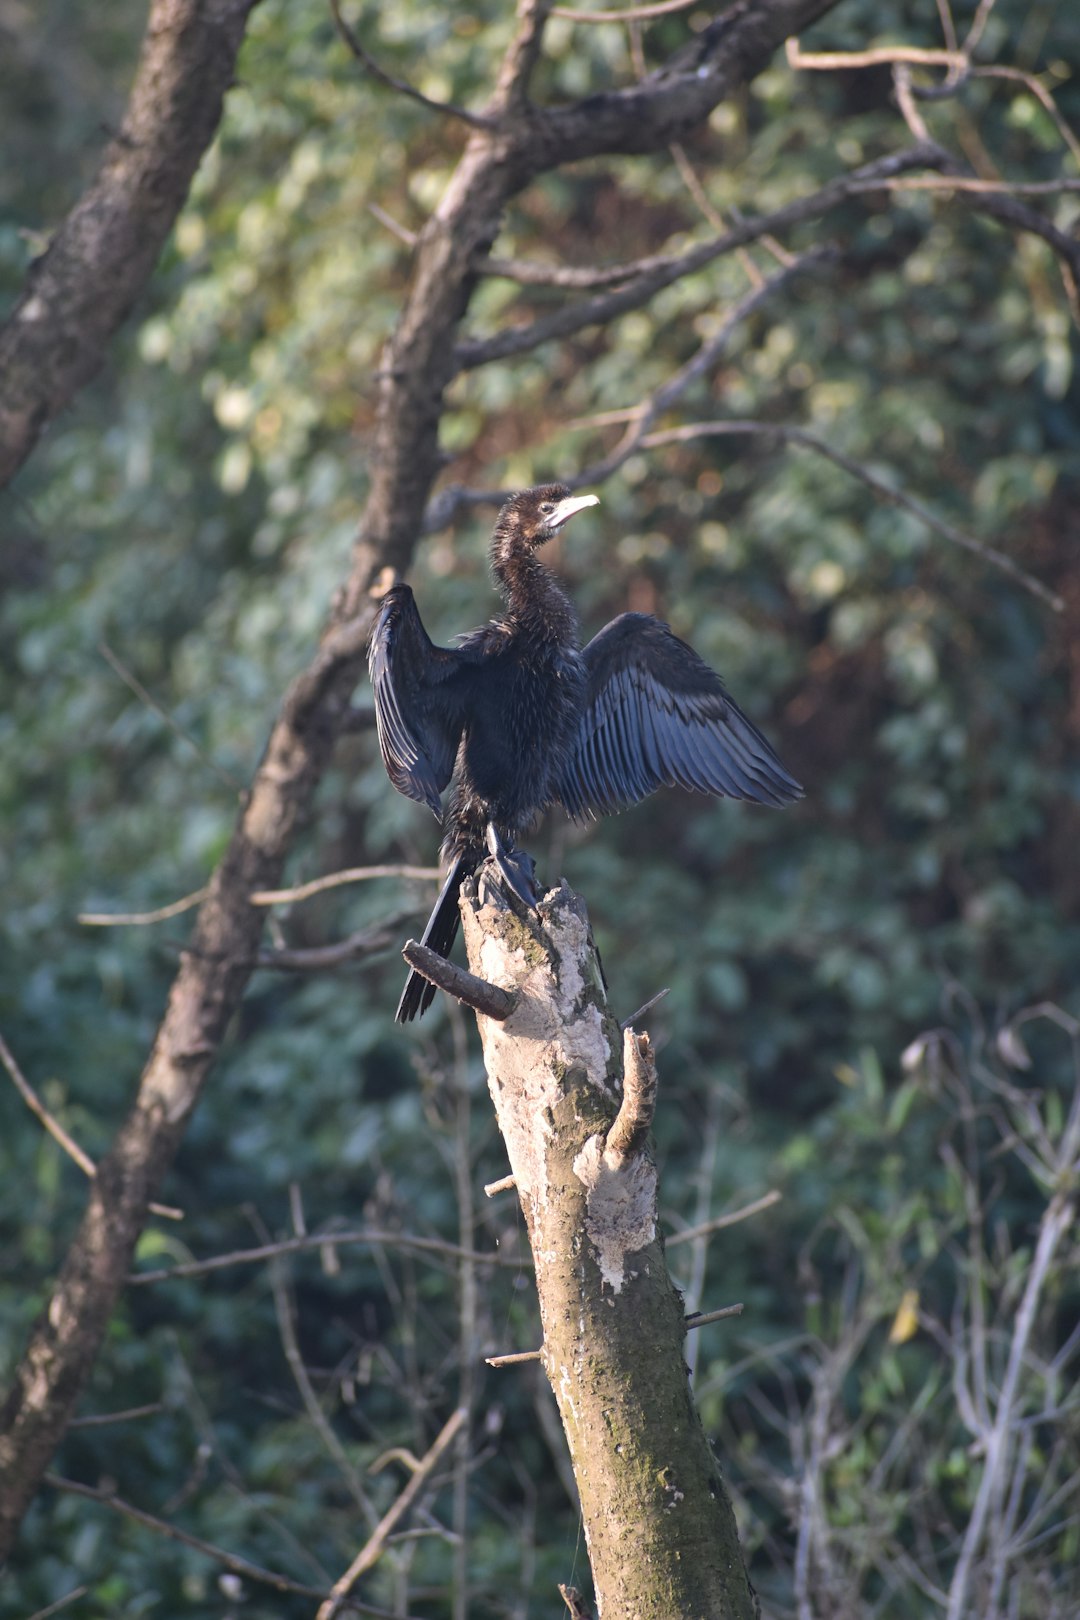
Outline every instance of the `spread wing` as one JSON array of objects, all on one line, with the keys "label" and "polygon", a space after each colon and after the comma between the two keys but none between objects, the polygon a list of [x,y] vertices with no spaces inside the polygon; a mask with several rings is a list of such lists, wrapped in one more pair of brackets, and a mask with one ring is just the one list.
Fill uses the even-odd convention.
[{"label": "spread wing", "polygon": [[574,746],[561,774],[559,796],[568,813],[578,818],[616,811],[642,798],[661,786],[677,786],[701,792],[781,806],[802,797],[802,788],[786,770],[765,738],[729,697],[718,675],[664,624],[650,615],[626,613],[612,621],[582,650],[588,677],[586,700]]},{"label": "spread wing", "polygon": [[401,584],[392,588],[383,599],[369,643],[369,671],[374,693],[379,742],[386,770],[397,791],[429,806],[436,816],[441,816],[440,796],[451,776],[464,722],[466,676],[476,660],[465,651],[438,647],[430,640],[421,621],[410,586]]}]

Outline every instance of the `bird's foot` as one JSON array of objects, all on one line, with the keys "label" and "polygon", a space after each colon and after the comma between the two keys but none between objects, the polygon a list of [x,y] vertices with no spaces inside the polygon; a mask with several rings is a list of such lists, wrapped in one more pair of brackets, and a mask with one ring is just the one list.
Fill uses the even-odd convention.
[{"label": "bird's foot", "polygon": [[540,898],[535,881],[535,862],[527,852],[507,846],[493,823],[489,823],[486,838],[487,848],[507,887],[530,911],[535,911]]}]

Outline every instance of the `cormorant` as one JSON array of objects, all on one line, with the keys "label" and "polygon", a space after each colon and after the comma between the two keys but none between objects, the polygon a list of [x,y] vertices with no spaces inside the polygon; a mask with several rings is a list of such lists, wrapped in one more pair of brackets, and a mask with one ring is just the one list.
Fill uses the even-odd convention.
[{"label": "cormorant", "polygon": [[[802,796],[802,788],[785,769],[766,740],[732,701],[716,673],[663,623],[649,614],[624,612],[581,649],[577,616],[565,591],[535,554],[572,516],[599,501],[552,483],[511,496],[498,515],[491,546],[491,574],[507,605],[503,614],[449,648],[435,647],[424,630],[410,586],[398,583],[384,596],[370,641],[369,658],[381,751],[388,775],[398,791],[430,807],[446,828],[441,855],[451,866],[422,938],[426,945],[446,956],[458,932],[460,885],[490,851],[510,887],[529,905],[536,905],[532,862],[515,844],[543,810],[557,802],[577,820],[614,812],[667,785],[782,807]],[[404,1023],[425,1012],[436,988],[415,971],[409,974],[395,1017]],[[439,797],[453,777],[445,818]]]}]

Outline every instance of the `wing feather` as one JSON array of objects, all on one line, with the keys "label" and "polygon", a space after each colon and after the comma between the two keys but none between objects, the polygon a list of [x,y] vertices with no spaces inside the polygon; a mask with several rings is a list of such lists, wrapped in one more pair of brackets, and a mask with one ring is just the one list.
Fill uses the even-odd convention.
[{"label": "wing feather", "polygon": [[399,792],[427,805],[439,817],[441,813],[440,796],[451,776],[464,722],[468,674],[476,660],[467,650],[441,648],[432,643],[422,624],[411,589],[406,584],[393,587],[382,600],[369,643],[369,671],[374,694],[379,743],[387,774]]},{"label": "wing feather", "polygon": [[665,625],[650,615],[627,613],[612,621],[582,650],[588,679],[586,700],[575,739],[561,775],[560,798],[570,814],[579,818],[611,812],[637,801],[661,786],[680,786],[689,790],[780,806],[801,798],[803,789],[787,771],[765,738],[731,699],[717,674]]}]

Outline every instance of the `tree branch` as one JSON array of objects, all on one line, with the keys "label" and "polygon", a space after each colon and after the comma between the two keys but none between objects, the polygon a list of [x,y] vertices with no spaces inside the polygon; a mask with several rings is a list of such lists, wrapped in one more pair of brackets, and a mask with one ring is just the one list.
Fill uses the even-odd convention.
[{"label": "tree branch", "polygon": [[0,489],[15,475],[48,425],[100,368],[110,342],[145,286],[187,195],[193,175],[217,129],[226,91],[234,80],[237,54],[254,0],[153,0],[139,63],[121,129],[107,147],[97,176],[56,231],[45,254],[31,266],[24,293],[0,331]]},{"label": "tree branch", "polygon": [[494,121],[482,115],[475,114],[453,103],[441,102],[427,96],[406,81],[391,75],[378,64],[342,16],[339,0],[329,0],[332,17],[339,36],[350,52],[370,76],[381,84],[435,112],[447,115],[466,123],[471,127],[487,129],[493,127]]},{"label": "tree branch", "polygon": [[[201,1554],[241,1577],[284,1593],[290,1593],[321,1600],[327,1596],[324,1590],[295,1581],[288,1577],[267,1569],[191,1534],[129,1502],[119,1496],[52,1473],[44,1475],[44,1483],[52,1488],[101,1505]],[[350,1599],[349,1607],[361,1614],[374,1617],[378,1620],[395,1620],[391,1612]]]},{"label": "tree branch", "polygon": [[455,999],[487,1017],[500,1021],[505,1020],[513,1010],[515,999],[510,993],[456,965],[421,943],[409,939],[401,952],[410,967]]},{"label": "tree branch", "polygon": [[233,1251],[201,1261],[193,1261],[151,1271],[133,1273],[128,1279],[130,1286],[141,1286],[204,1275],[236,1265],[258,1264],[288,1254],[360,1244],[375,1247],[397,1248],[456,1262],[464,1260],[474,1264],[521,1269],[521,1259],[463,1249],[442,1239],[422,1237],[400,1232],[378,1229],[355,1231],[345,1229],[324,1231],[270,1242],[251,1249]]},{"label": "tree branch", "polygon": [[820,454],[863,483],[884,501],[908,511],[931,530],[998,569],[1060,614],[1066,605],[1059,595],[1023,569],[1004,553],[940,518],[921,502],[888,484],[875,473],[807,431],[793,426],[746,420],[732,420],[725,422],[702,422],[652,433],[639,441],[639,448],[650,449],[703,437],[757,434],[773,437]]},{"label": "tree branch", "polygon": [[[648,302],[657,292],[749,242],[830,211],[855,195],[885,188],[890,181],[914,167],[938,167],[948,156],[936,143],[921,143],[841,176],[811,195],[797,199],[767,215],[746,220],[678,255],[663,255],[595,272],[568,268],[547,274],[547,284],[568,287],[609,286],[612,282],[625,283],[611,292],[567,306],[524,326],[511,328],[488,339],[465,339],[454,350],[458,369],[467,370],[534,349],[544,342],[565,338],[591,325],[603,324]],[[499,274],[513,272],[514,279],[542,280],[536,269],[515,260],[484,261],[481,267]]]},{"label": "tree branch", "polygon": [[425,1455],[413,1468],[411,1477],[395,1501],[373,1530],[369,1538],[348,1569],[334,1584],[330,1594],[317,1611],[316,1620],[334,1620],[357,1579],[378,1561],[394,1528],[419,1495],[439,1461],[468,1417],[466,1409],[458,1408],[451,1415]]}]

